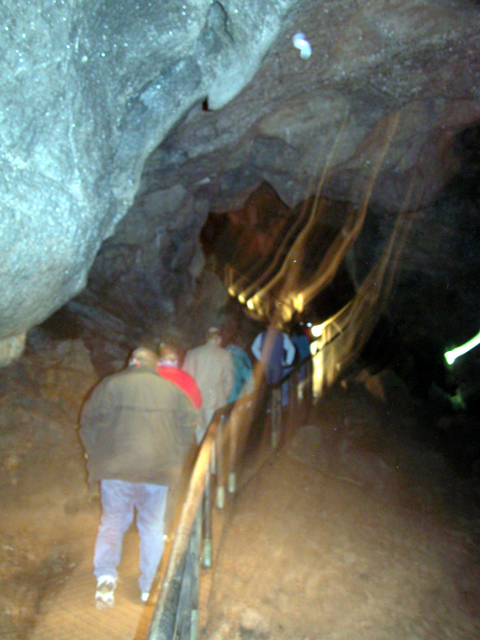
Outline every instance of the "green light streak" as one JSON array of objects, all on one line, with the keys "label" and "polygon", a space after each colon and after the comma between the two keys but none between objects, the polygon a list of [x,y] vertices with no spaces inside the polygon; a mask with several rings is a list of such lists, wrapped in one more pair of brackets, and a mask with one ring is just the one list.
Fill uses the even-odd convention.
[{"label": "green light streak", "polygon": [[477,335],[462,345],[452,350],[445,352],[444,356],[448,364],[452,365],[455,360],[460,356],[466,353],[479,344],[480,344],[480,331]]}]

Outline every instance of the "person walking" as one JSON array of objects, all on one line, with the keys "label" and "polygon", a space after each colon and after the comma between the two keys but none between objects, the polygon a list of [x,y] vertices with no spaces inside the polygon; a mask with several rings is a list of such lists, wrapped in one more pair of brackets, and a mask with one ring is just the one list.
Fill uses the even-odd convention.
[{"label": "person walking", "polygon": [[[277,384],[288,371],[288,367],[292,365],[294,361],[296,353],[296,349],[289,337],[288,334],[275,327],[271,326],[258,334],[251,346],[251,351],[255,357],[261,364],[266,383],[271,386]],[[288,404],[288,380],[282,384],[282,406]]]},{"label": "person walking", "polygon": [[189,398],[195,408],[200,409],[202,405],[202,398],[201,393],[193,377],[180,367],[179,349],[171,344],[165,343],[160,346],[159,353],[159,359],[155,370],[164,378],[176,384]]},{"label": "person walking", "polygon": [[228,400],[229,403],[234,402],[239,398],[245,395],[252,393],[254,389],[254,380],[252,364],[250,359],[246,351],[232,340],[226,345],[225,349],[231,353],[232,357],[234,372],[234,384]]},{"label": "person walking", "polygon": [[[290,337],[296,348],[299,361],[303,361],[310,357],[310,342],[300,323],[294,323],[291,329]],[[303,395],[305,391],[310,394],[311,384],[311,376],[307,374],[311,369],[311,360],[309,360],[298,369],[298,383]]]},{"label": "person walking", "polygon": [[140,540],[139,583],[142,603],[147,601],[164,549],[164,517],[169,489],[176,486],[188,464],[192,464],[196,449],[195,436],[196,412],[186,394],[174,384],[162,378],[156,371],[157,354],[141,346],[132,352],[127,370],[106,377],[99,383],[85,403],[81,414],[79,434],[86,453],[89,483],[100,482],[102,514],[95,545],[93,564],[97,585],[95,595],[96,606],[100,609],[114,606],[114,593],[118,578],[117,567],[121,558],[123,537],[133,521],[135,508],[137,513],[137,526]]},{"label": "person walking", "polygon": [[216,410],[227,404],[234,382],[233,360],[231,354],[221,346],[222,342],[220,330],[216,327],[210,327],[207,332],[206,343],[188,351],[186,355],[183,367],[195,380],[201,392],[202,403],[200,427],[197,433],[197,442],[200,443],[211,420]]}]

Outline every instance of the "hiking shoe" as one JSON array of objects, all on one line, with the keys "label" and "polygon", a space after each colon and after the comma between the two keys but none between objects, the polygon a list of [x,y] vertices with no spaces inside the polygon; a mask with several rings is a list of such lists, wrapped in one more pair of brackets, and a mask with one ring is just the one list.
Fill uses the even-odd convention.
[{"label": "hiking shoe", "polygon": [[116,585],[116,579],[111,576],[101,576],[97,582],[95,597],[96,608],[100,610],[105,608],[114,606],[114,592]]},{"label": "hiking shoe", "polygon": [[142,592],[141,597],[141,601],[144,603],[146,603],[148,600],[150,596],[150,593],[148,592]]}]

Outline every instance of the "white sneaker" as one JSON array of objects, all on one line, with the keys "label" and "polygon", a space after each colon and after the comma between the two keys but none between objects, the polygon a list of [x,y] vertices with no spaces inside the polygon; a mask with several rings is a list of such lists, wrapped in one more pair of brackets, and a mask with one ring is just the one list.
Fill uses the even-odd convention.
[{"label": "white sneaker", "polygon": [[100,610],[105,608],[114,606],[114,589],[115,591],[117,581],[115,577],[108,575],[98,577],[95,598],[96,608]]},{"label": "white sneaker", "polygon": [[144,603],[146,603],[148,600],[150,596],[150,593],[148,592],[143,592],[141,595],[141,601]]}]

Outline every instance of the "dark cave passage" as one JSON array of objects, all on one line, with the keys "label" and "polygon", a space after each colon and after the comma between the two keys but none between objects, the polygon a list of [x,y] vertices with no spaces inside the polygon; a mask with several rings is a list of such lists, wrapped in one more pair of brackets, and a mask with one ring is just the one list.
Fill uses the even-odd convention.
[{"label": "dark cave passage", "polygon": [[[57,2],[4,0],[0,84],[2,293],[0,305],[0,465],[0,636],[6,640],[144,639],[153,607],[138,603],[136,532],[129,529],[116,609],[101,617],[93,607],[92,554],[101,509],[98,492],[86,483],[84,452],[76,432],[82,404],[100,379],[123,370],[133,349],[141,345],[158,353],[162,343],[176,344],[180,358],[203,341],[208,327],[220,327],[223,337],[242,347],[253,366],[252,341],[270,323],[291,333],[308,325],[318,384],[307,413],[259,403],[242,465],[241,487],[222,517],[228,524],[213,570],[202,576],[215,587],[202,604],[201,640],[295,640],[321,637],[325,640],[479,639],[480,633],[480,346],[447,365],[444,353],[470,340],[480,330],[480,61],[479,2],[465,2],[331,3],[293,0],[157,3],[140,0]],[[288,426],[272,451],[274,414]]]}]

